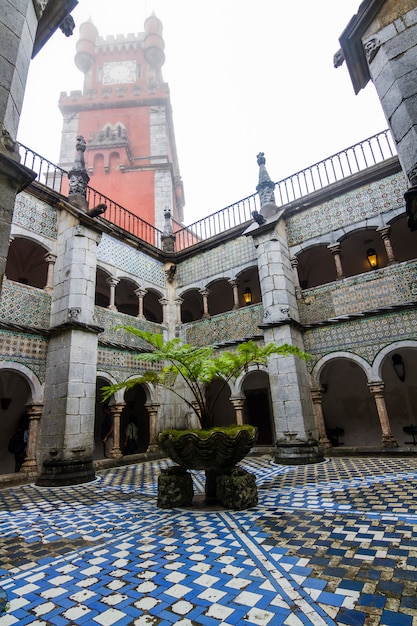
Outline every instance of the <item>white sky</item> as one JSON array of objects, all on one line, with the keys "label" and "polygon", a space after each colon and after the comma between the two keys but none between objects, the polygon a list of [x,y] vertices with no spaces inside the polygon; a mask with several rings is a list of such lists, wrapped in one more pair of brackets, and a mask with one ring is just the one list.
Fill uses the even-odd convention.
[{"label": "white sky", "polygon": [[335,70],[332,57],[339,47],[338,38],[360,4],[360,0],[256,0],[80,0],[72,14],[77,24],[73,37],[67,38],[58,30],[31,64],[18,137],[19,141],[54,162],[58,162],[62,120],[57,104],[60,92],[82,89],[83,76],[73,62],[79,25],[91,17],[101,35],[143,32],[144,20],[154,11],[163,23],[166,61],[162,69],[164,80],[169,83],[180,168],[185,190],[185,222],[191,223],[255,192],[258,181],[257,152],[264,152],[270,178],[277,181],[385,129],[387,125],[372,83],[355,97],[345,63]]}]

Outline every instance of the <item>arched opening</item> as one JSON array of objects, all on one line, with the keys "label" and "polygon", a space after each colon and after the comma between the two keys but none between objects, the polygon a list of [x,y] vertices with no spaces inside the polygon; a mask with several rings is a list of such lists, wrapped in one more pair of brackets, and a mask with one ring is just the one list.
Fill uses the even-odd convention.
[{"label": "arched opening", "polygon": [[304,250],[297,255],[298,264],[297,268],[299,279],[301,289],[307,289],[331,282],[336,280],[337,277],[335,263],[331,252],[326,245],[317,245]]},{"label": "arched opening", "polygon": [[19,426],[24,419],[26,405],[31,401],[31,392],[29,384],[22,374],[12,370],[0,369],[0,417],[2,426],[0,432],[0,474],[7,474],[15,472],[17,459],[14,454],[8,451],[8,444],[13,434],[18,430]]},{"label": "arched opening", "polygon": [[125,314],[136,317],[138,314],[138,296],[134,292],[139,286],[129,279],[121,279],[119,283],[117,284],[115,294],[115,305],[118,311]]},{"label": "arched opening", "polygon": [[235,411],[230,399],[231,390],[227,384],[222,390],[223,382],[219,379],[214,379],[210,385],[208,391],[210,401],[219,394],[213,409],[213,426],[228,426],[236,423]]},{"label": "arched opening", "polygon": [[118,152],[111,152],[109,160],[109,164],[110,172],[113,172],[119,169],[120,163],[120,156]]},{"label": "arched opening", "polygon": [[232,287],[227,279],[220,279],[209,285],[208,305],[208,309],[210,316],[216,315],[233,309],[233,304],[234,304]]},{"label": "arched opening", "polygon": [[159,301],[162,295],[152,290],[148,290],[144,297],[143,305],[145,310],[143,310],[145,318],[150,321],[161,324],[163,320],[163,311],[162,306]]},{"label": "arched opening", "polygon": [[251,302],[248,304],[255,304],[262,301],[258,270],[258,267],[252,267],[245,270],[237,276],[238,284],[239,306],[247,306],[243,295],[248,289],[251,296]]},{"label": "arched opening", "polygon": [[45,260],[46,249],[38,244],[22,237],[17,237],[11,242],[8,253],[6,268],[6,277],[10,280],[42,289],[46,286],[48,269],[48,265]]},{"label": "arched opening", "polygon": [[364,370],[355,362],[345,358],[335,358],[324,365],[320,378],[320,384],[323,392],[322,401],[323,415],[328,436],[333,445],[358,446],[380,446],[382,433],[374,399],[367,386],[367,379]]},{"label": "arched opening", "polygon": [[94,155],[93,164],[93,172],[91,172],[92,175],[97,174],[104,173],[104,157],[102,153],[97,153]]},{"label": "arched opening", "polygon": [[245,423],[258,427],[258,438],[257,445],[274,445],[275,433],[270,393],[269,377],[267,373],[263,371],[254,371],[248,373],[243,382],[242,389],[245,396]]},{"label": "arched opening", "polygon": [[203,314],[203,301],[202,296],[198,289],[192,289],[180,295],[183,301],[181,305],[181,322],[186,323],[201,319]]},{"label": "arched opening", "polygon": [[95,305],[107,308],[110,303],[110,287],[107,281],[108,281],[110,275],[101,268],[97,267],[96,277],[95,300]]},{"label": "arched opening", "polygon": [[384,384],[384,393],[386,406],[392,432],[394,437],[400,446],[407,442],[413,442],[413,437],[405,433],[402,428],[412,426],[417,428],[417,348],[403,348],[395,349],[385,357],[382,367],[382,377]]},{"label": "arched opening", "polygon": [[349,233],[341,242],[341,259],[344,277],[354,276],[362,273],[374,271],[369,262],[367,254],[369,250],[374,250],[377,256],[378,268],[387,266],[387,258],[384,245],[379,233],[376,231],[376,227],[371,229],[360,230]]},{"label": "arched opening", "polygon": [[[145,405],[147,400],[146,391],[143,385],[139,384],[125,392],[125,399],[126,405],[121,415],[120,440],[121,444],[121,448],[124,454],[129,453],[131,454],[145,452],[148,448],[150,440],[149,415]],[[126,451],[127,437],[129,433],[128,425],[132,422],[136,428],[137,437],[136,446],[136,450]]]}]

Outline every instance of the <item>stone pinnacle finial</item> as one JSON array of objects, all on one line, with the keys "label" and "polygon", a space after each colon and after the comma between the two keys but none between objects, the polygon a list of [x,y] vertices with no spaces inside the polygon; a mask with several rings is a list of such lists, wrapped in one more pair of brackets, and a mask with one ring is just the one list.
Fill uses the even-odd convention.
[{"label": "stone pinnacle finial", "polygon": [[275,198],[274,193],[275,183],[270,178],[265,166],[265,157],[263,152],[259,152],[257,156],[257,162],[259,166],[259,183],[256,188],[260,198],[261,212],[262,216],[267,217],[276,213],[278,209],[275,203]]},{"label": "stone pinnacle finial", "polygon": [[68,173],[69,183],[68,201],[77,206],[85,210],[87,209],[86,194],[86,189],[90,178],[86,170],[84,157],[84,153],[86,148],[86,143],[84,137],[78,135],[76,142],[76,150],[77,152],[73,167]]},{"label": "stone pinnacle finial", "polygon": [[165,220],[163,232],[161,236],[162,243],[162,247],[163,251],[168,252],[174,252],[175,241],[176,237],[173,231],[172,219],[170,210],[166,209],[164,212],[164,216]]}]

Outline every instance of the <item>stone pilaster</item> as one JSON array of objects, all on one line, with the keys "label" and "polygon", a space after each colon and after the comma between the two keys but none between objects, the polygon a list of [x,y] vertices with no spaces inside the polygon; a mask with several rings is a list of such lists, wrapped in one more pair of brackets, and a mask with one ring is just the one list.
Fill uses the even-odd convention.
[{"label": "stone pilaster", "polygon": [[[268,363],[273,413],[277,438],[276,447],[276,462],[288,464],[300,464],[320,461],[322,457],[317,445],[317,433],[310,390],[310,381],[305,362],[297,357],[272,355]],[[304,350],[302,331],[299,320],[293,271],[291,264],[284,220],[278,219],[275,224],[251,228],[245,233],[252,236],[257,250],[259,277],[264,309],[264,316],[261,326],[263,330],[266,343],[273,342],[280,345],[286,343]]]},{"label": "stone pilaster", "polygon": [[53,282],[51,310],[51,326],[46,365],[44,408],[38,448],[38,463],[42,468],[37,484],[54,486],[87,482],[94,478],[93,459],[97,352],[97,334],[103,330],[94,323],[94,304],[97,254],[97,244],[101,235],[94,224],[81,224],[77,215],[61,209],[58,219],[58,247]]}]

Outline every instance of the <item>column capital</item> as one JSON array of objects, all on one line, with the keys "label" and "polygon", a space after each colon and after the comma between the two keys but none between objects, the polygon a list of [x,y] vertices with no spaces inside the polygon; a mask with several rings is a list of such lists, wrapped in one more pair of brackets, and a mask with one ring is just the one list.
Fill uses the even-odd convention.
[{"label": "column capital", "polygon": [[109,277],[106,279],[106,283],[111,286],[117,286],[117,285],[120,281],[120,279],[118,278],[113,277]]},{"label": "column capital", "polygon": [[371,382],[368,382],[367,386],[372,394],[376,395],[381,394],[385,393],[384,392],[385,385],[383,381],[375,381]]}]

